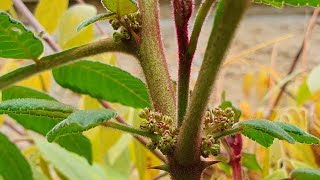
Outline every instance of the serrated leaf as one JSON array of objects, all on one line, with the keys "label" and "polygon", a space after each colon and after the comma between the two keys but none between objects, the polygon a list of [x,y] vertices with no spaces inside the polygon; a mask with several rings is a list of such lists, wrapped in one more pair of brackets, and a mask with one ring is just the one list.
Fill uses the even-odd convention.
[{"label": "serrated leaf", "polygon": [[63,136],[76,133],[85,131],[103,123],[109,120],[117,115],[114,111],[105,109],[101,109],[103,110],[89,110],[77,111],[73,113],[66,119],[57,124],[52,130],[48,132],[47,137],[48,141],[51,142],[55,140],[61,136]]},{"label": "serrated leaf", "polygon": [[274,138],[266,133],[262,132],[258,130],[252,129],[248,129],[243,131],[242,130],[242,134],[246,136],[252,140],[255,141],[261,145],[265,147],[270,147],[273,143]]},{"label": "serrated leaf", "polygon": [[106,13],[105,13],[97,15],[93,17],[89,18],[85,20],[78,26],[77,30],[78,32],[85,27],[98,21],[112,19],[116,17],[116,13],[110,12]]},{"label": "serrated leaf", "polygon": [[259,164],[258,162],[255,154],[247,153],[242,153],[242,158],[241,162],[243,166],[248,168],[250,170],[259,171],[263,170],[262,169]]},{"label": "serrated leaf", "polygon": [[296,180],[315,180],[320,179],[320,170],[314,169],[302,168],[298,168],[300,169],[296,169],[291,172],[291,178],[295,179]]},{"label": "serrated leaf", "polygon": [[101,178],[101,173],[96,170],[94,166],[90,166],[90,165],[85,159],[78,155],[73,153],[71,153],[57,145],[58,144],[50,143],[40,139],[35,139],[35,142],[41,154],[45,160],[51,163],[54,167],[56,169],[64,176],[68,179],[73,180],[85,179],[92,180],[90,179],[98,180],[102,180],[107,179],[103,174]]},{"label": "serrated leaf", "polygon": [[40,0],[35,10],[34,14],[36,18],[48,33],[53,34],[56,29],[61,18],[67,9],[68,7],[68,0]]},{"label": "serrated leaf", "polygon": [[34,35],[33,32],[28,29],[20,22],[16,20],[11,18],[7,13],[0,11],[0,57],[6,58],[23,59],[31,59],[36,60],[42,53],[44,48],[42,43],[39,38]]},{"label": "serrated leaf", "polygon": [[255,0],[255,2],[262,3],[269,5],[270,5],[281,8],[285,6],[283,5],[300,6],[305,6],[320,7],[320,0]]},{"label": "serrated leaf", "polygon": [[0,6],[0,10],[4,10],[4,11],[8,10],[12,7],[13,3],[11,0],[1,0]]},{"label": "serrated leaf", "polygon": [[[9,114],[9,116],[16,120],[20,124],[25,128],[32,130],[40,134],[45,135],[58,123],[64,119],[43,117],[39,117],[30,115],[19,115]],[[73,134],[75,135],[66,136],[61,138],[56,142],[66,149],[70,151],[78,154],[86,158],[90,164],[92,161],[92,155],[91,144],[89,140],[84,136],[80,134]],[[22,98],[33,98],[51,100],[56,100],[45,93],[28,88],[19,86],[13,86],[6,89],[2,92],[2,100],[8,100]]]},{"label": "serrated leaf", "polygon": [[97,11],[95,7],[95,6],[90,5],[86,4],[77,4],[79,5],[75,5],[68,9],[61,19],[58,29],[57,34],[58,38],[58,42],[61,48],[63,49],[67,49],[85,44],[86,44],[92,41],[94,37],[94,31],[93,26],[90,26],[84,29],[80,32],[77,32],[77,28],[80,23],[85,20],[91,17],[96,15]]},{"label": "serrated leaf", "polygon": [[[258,131],[260,131],[269,135],[273,137],[277,138],[281,140],[285,140],[293,144],[295,141],[288,133],[278,126],[270,121],[266,120],[247,120],[234,124],[237,126],[241,127],[245,129],[254,129]],[[257,137],[252,137],[255,138]]]},{"label": "serrated leaf", "polygon": [[144,83],[139,79],[133,76],[127,72],[115,67],[105,64],[97,62],[85,61],[80,61],[73,64],[61,67],[53,70],[53,75],[58,84],[59,84],[63,87],[68,88],[76,92],[89,95],[93,97],[98,99],[102,99],[106,100],[110,102],[114,102],[133,107],[140,108],[151,107],[148,94],[147,89]]},{"label": "serrated leaf", "polygon": [[27,161],[21,153],[19,149],[11,142],[9,140],[4,134],[0,133],[0,176],[1,176],[6,180],[33,180],[31,168]]},{"label": "serrated leaf", "polygon": [[302,143],[309,144],[318,144],[320,143],[318,138],[304,131],[298,127],[297,126],[282,122],[274,122],[276,125],[280,127],[284,130],[295,139],[295,141]]},{"label": "serrated leaf", "polygon": [[26,115],[30,115],[42,117],[57,118],[67,118],[69,114],[71,114],[74,110],[73,108],[67,105],[65,105],[56,101],[40,99],[28,98],[24,98],[22,99],[16,99],[4,101],[0,103],[0,113],[3,114],[9,114]]},{"label": "serrated leaf", "polygon": [[138,9],[136,2],[133,0],[101,0],[102,3],[104,7],[110,11],[115,13],[121,16],[136,12]]}]

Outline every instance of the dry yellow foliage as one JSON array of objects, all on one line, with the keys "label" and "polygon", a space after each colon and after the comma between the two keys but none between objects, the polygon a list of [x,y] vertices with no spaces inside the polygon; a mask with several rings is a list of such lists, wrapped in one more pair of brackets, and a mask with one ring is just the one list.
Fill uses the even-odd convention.
[{"label": "dry yellow foliage", "polygon": [[0,6],[0,10],[4,10],[4,11],[8,10],[12,7],[13,3],[11,0],[1,0]]},{"label": "dry yellow foliage", "polygon": [[68,0],[40,0],[35,10],[35,16],[40,23],[49,34],[53,34],[57,28],[61,18],[67,9],[68,7]]}]

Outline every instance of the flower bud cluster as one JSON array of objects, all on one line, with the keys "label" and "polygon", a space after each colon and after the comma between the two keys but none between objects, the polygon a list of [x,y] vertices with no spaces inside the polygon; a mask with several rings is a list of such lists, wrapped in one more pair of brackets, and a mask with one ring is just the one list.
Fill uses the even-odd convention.
[{"label": "flower bud cluster", "polygon": [[146,120],[147,121],[143,121],[140,125],[140,129],[147,131],[151,133],[159,135],[161,137],[160,140],[152,140],[147,146],[148,148],[152,150],[159,149],[162,153],[166,155],[172,152],[175,146],[177,140],[177,136],[178,132],[176,127],[174,126],[173,119],[170,117],[162,114],[158,112],[154,112],[149,109],[150,108],[146,108],[139,113],[139,117]]},{"label": "flower bud cluster", "polygon": [[137,13],[132,13],[124,16],[120,19],[113,19],[108,22],[112,25],[112,26],[114,30],[119,30],[119,32],[115,32],[113,33],[113,37],[115,41],[127,40],[131,39],[131,31],[137,33],[140,31],[141,27],[141,17],[140,12],[135,12]]},{"label": "flower bud cluster", "polygon": [[232,109],[232,108],[229,107],[225,109],[224,110],[220,108],[215,108],[214,110],[210,111],[206,111],[204,126],[205,124],[205,130],[210,130],[214,133],[218,132],[222,132],[230,128],[234,125],[235,121],[235,113]]},{"label": "flower bud cluster", "polygon": [[204,123],[204,132],[201,144],[201,152],[203,157],[208,157],[211,153],[211,155],[216,156],[221,153],[220,152],[220,141],[215,139],[214,138],[212,134],[219,133],[231,128],[235,122],[235,114],[231,107],[225,108],[227,109],[216,108],[212,111],[208,110],[206,111]]}]

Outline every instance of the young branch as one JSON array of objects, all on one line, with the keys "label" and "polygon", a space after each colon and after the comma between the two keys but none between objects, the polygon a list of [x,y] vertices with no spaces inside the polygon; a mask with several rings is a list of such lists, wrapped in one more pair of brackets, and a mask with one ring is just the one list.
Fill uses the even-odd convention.
[{"label": "young branch", "polygon": [[178,72],[177,107],[177,111],[178,127],[180,127],[182,123],[188,105],[189,93],[189,85],[191,66],[191,59],[189,60],[187,56],[187,51],[189,42],[188,29],[189,20],[191,16],[193,9],[193,0],[173,0],[172,3],[173,8],[173,12],[175,20],[176,31],[178,44],[179,65]]},{"label": "young branch", "polygon": [[89,44],[74,48],[61,52],[41,58],[37,64],[32,64],[15,70],[4,75],[0,77],[0,89],[6,88],[6,87],[26,78],[46,70],[54,68],[74,61],[79,59],[98,54],[108,52],[121,52],[133,55],[135,55],[136,46],[132,43],[124,42],[114,42],[112,38],[106,38],[108,39],[103,39]]},{"label": "young branch", "polygon": [[[153,150],[155,151],[150,151],[162,161],[166,163],[167,161],[166,157],[159,151],[157,150]],[[146,140],[139,136],[132,136],[143,145],[146,146],[148,142]],[[111,109],[112,111],[112,107],[106,102],[107,101],[99,100],[100,104],[105,108],[107,109]],[[117,116],[116,119],[119,123],[126,125],[127,125],[127,124],[123,117],[121,116]]]},{"label": "young branch", "polygon": [[174,93],[173,84],[170,78],[165,57],[164,52],[160,30],[159,17],[159,4],[158,0],[139,0],[139,4],[141,15],[142,21],[141,38],[141,43],[139,44],[138,57],[144,73],[147,83],[151,99],[155,110],[171,117],[175,117],[175,97]]},{"label": "young branch", "polygon": [[223,0],[225,1],[220,1],[216,17],[214,23],[213,29],[210,35],[202,66],[197,80],[187,112],[185,120],[183,123],[182,130],[179,134],[177,147],[175,151],[175,156],[180,164],[187,165],[198,163],[200,159],[200,154],[201,124],[213,86],[214,82],[219,70],[222,61],[230,44],[237,27],[251,0]]}]

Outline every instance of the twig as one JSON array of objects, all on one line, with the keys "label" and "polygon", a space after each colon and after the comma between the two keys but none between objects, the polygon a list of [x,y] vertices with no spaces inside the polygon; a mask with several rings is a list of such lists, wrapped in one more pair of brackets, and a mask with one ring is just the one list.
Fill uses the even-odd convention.
[{"label": "twig", "polygon": [[[22,1],[23,0],[13,0],[14,4],[14,6],[17,10],[35,29],[37,31],[40,33],[41,31],[42,33],[46,32],[45,30],[33,15],[30,11],[25,5]],[[52,49],[52,50],[56,52],[60,51],[60,47],[59,46],[51,36],[46,33],[45,34],[43,37],[43,38],[46,42]]]},{"label": "twig", "polygon": [[[311,18],[306,32],[301,46],[292,63],[287,75],[290,75],[295,69],[301,56],[307,51],[308,43],[311,37],[312,32],[316,22],[317,17],[320,12],[320,8],[317,8],[314,12],[312,17]],[[280,100],[286,89],[286,88],[290,82],[287,82],[282,86],[280,91],[270,109],[267,115],[267,119],[269,119],[273,111],[277,106],[279,104]]]},{"label": "twig", "polygon": [[[156,151],[150,151],[161,160],[164,162],[167,162],[166,157],[161,154],[158,150],[154,150]],[[145,146],[149,143],[143,138],[139,136],[134,136],[135,139],[139,141],[139,142]],[[125,125],[129,125],[127,123],[122,116],[120,116],[120,115],[116,117],[116,120],[120,123]],[[100,103],[104,108],[108,109],[112,109],[112,108],[106,101],[100,100],[99,101]]]},{"label": "twig", "polygon": [[18,129],[10,122],[6,120],[4,121],[4,125],[5,125],[11,129],[18,134],[22,136],[26,135],[24,134],[26,133],[22,132]]}]

